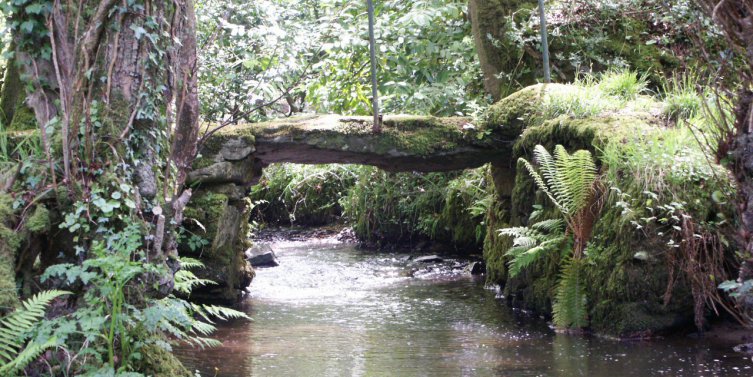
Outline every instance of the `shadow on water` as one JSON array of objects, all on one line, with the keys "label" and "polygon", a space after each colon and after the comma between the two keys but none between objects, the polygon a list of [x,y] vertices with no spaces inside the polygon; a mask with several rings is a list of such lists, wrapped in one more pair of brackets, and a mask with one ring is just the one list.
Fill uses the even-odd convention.
[{"label": "shadow on water", "polygon": [[281,242],[274,245],[280,263],[280,267],[259,269],[243,308],[254,320],[221,324],[216,337],[224,343],[221,348],[203,350],[180,348],[175,352],[190,369],[200,371],[203,376],[698,376],[753,376],[753,363],[725,347],[709,345],[701,341],[684,338],[644,342],[623,342],[593,337],[589,338],[556,334],[541,320],[517,313],[500,302],[493,290],[485,289],[482,280],[473,278],[457,270],[414,266],[404,254],[378,254],[326,239],[301,242]]}]

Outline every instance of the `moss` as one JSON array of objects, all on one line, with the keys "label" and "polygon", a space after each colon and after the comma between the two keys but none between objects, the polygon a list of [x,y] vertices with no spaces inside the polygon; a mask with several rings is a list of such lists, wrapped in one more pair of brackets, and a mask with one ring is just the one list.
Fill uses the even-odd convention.
[{"label": "moss", "polygon": [[22,102],[19,102],[15,110],[13,118],[9,125],[8,130],[13,131],[18,131],[33,130],[37,129],[37,121],[33,111]]},{"label": "moss", "polygon": [[5,193],[0,193],[0,314],[7,312],[11,308],[16,307],[19,303],[17,292],[17,287],[15,277],[15,254],[19,247],[22,241],[18,234],[8,227],[7,222],[11,219],[13,212],[11,205],[13,199]]},{"label": "moss", "polygon": [[[3,76],[3,84],[2,89],[0,92],[0,124],[8,125],[13,118],[18,103],[24,101],[18,101],[24,95],[24,88],[20,78],[19,71],[14,59],[8,62],[5,68],[5,72]],[[9,51],[13,51],[15,48],[15,42],[12,42]]]},{"label": "moss", "polygon": [[620,338],[642,338],[651,337],[665,333],[672,329],[689,325],[693,321],[686,316],[666,309],[655,303],[643,302],[614,302],[608,301],[599,301],[591,312],[591,324],[598,324],[593,328],[600,333]]},{"label": "moss", "polygon": [[218,149],[228,138],[247,137],[251,140],[260,139],[278,142],[292,141],[304,143],[324,149],[333,149],[383,155],[408,155],[423,156],[442,151],[451,151],[461,145],[468,145],[473,138],[468,137],[462,126],[471,120],[464,118],[444,118],[409,116],[396,116],[386,117],[380,134],[373,134],[370,118],[364,117],[344,117],[322,115],[318,116],[306,116],[261,123],[236,125],[217,133],[207,145],[208,150]]},{"label": "moss", "polygon": [[189,218],[197,221],[202,224],[204,229],[198,226],[192,221],[185,222],[188,230],[211,242],[215,237],[217,233],[219,220],[223,214],[228,203],[228,198],[226,195],[208,191],[202,191],[197,193],[192,197],[184,211],[185,218]]},{"label": "moss", "polygon": [[141,359],[137,366],[137,370],[145,375],[155,377],[193,377],[193,374],[171,353],[157,346],[146,346],[141,352]]},{"label": "moss", "polygon": [[[695,148],[692,143],[678,140],[674,130],[664,128],[656,117],[658,104],[651,100],[640,98],[591,116],[581,117],[565,114],[546,120],[542,101],[567,91],[561,86],[543,90],[541,86],[524,89],[520,95],[514,94],[496,105],[490,112],[484,127],[491,132],[511,123],[507,136],[523,130],[513,147],[512,157],[530,159],[534,146],[540,144],[550,149],[558,143],[570,150],[587,149],[593,152],[603,170],[623,192],[638,201],[637,208],[642,209],[646,189],[652,189],[663,200],[683,203],[684,209],[701,228],[726,223],[722,219],[734,216],[727,207],[712,200],[712,192],[730,193],[730,183],[723,171],[708,167],[702,155],[684,151]],[[587,270],[590,326],[596,332],[618,337],[646,336],[660,333],[692,322],[694,301],[686,279],[677,279],[670,299],[665,305],[664,299],[673,266],[668,263],[666,257],[672,250],[660,230],[637,230],[611,197],[595,227],[587,252],[589,264]],[[505,256],[510,240],[496,237],[495,230],[507,225],[498,219],[508,215],[506,223],[513,226],[526,225],[533,204],[543,205],[546,211],[550,203],[538,192],[525,170],[518,168],[511,198],[498,194],[485,219],[489,227],[483,249],[490,281],[504,286],[504,293],[512,304],[544,314],[549,313],[553,290],[559,277],[559,255],[550,255],[537,261],[514,279],[506,275]],[[661,145],[664,139],[679,144],[678,150],[685,154],[675,156]],[[636,159],[650,152],[649,145],[664,157]],[[647,254],[648,258],[635,258],[637,250]],[[638,161],[640,166],[629,165],[629,160]],[[701,161],[694,165],[693,159]]]},{"label": "moss", "polygon": [[496,199],[488,210],[485,222],[487,229],[483,245],[483,256],[486,264],[487,280],[490,283],[503,285],[507,278],[507,274],[506,259],[504,255],[511,245],[511,241],[507,237],[502,237],[498,234],[498,230],[510,226],[507,220],[508,216],[507,208],[510,202]]},{"label": "moss", "polygon": [[[515,29],[520,28],[530,15],[534,15],[533,10],[537,8],[537,2],[530,0],[495,0],[491,1],[471,0],[468,4],[468,14],[471,20],[472,31],[481,68],[484,75],[484,86],[487,92],[497,100],[514,91],[520,84],[528,85],[536,82],[536,77],[540,77],[536,67],[538,59],[527,53],[519,44],[515,37]],[[526,67],[521,70],[521,66]]]},{"label": "moss", "polygon": [[[482,120],[480,125],[482,132],[486,132],[502,140],[513,140],[517,138],[525,128],[536,123],[536,119],[540,116],[542,106],[548,87],[551,89],[552,85],[535,85],[527,87],[508,96],[492,105],[486,112]],[[489,141],[493,141],[493,138],[488,138]]]},{"label": "moss", "polygon": [[33,214],[28,218],[26,224],[26,228],[32,232],[37,233],[43,233],[49,231],[50,227],[50,217],[49,210],[43,205],[38,205],[35,210]]},{"label": "moss", "polygon": [[254,275],[254,271],[246,262],[244,256],[244,250],[249,246],[247,241],[249,208],[245,200],[232,200],[227,195],[209,191],[199,191],[191,200],[184,213],[185,217],[192,220],[183,221],[186,230],[204,239],[206,245],[193,251],[185,241],[179,245],[179,251],[181,255],[189,255],[199,258],[206,266],[194,272],[199,278],[213,280],[218,284],[197,288],[192,294],[193,299],[230,303],[234,302],[237,298],[241,289],[245,288],[250,282]]}]

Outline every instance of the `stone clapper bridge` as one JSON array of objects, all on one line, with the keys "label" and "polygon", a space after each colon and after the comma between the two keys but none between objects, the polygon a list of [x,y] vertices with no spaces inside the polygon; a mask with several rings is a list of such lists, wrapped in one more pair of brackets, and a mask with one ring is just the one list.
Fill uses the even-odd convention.
[{"label": "stone clapper bridge", "polygon": [[[200,270],[199,276],[217,281],[218,285],[206,288],[200,295],[223,301],[233,301],[250,282],[254,275],[253,270],[244,260],[244,250],[250,246],[247,237],[249,204],[246,199],[249,187],[257,183],[263,168],[272,163],[326,164],[333,163],[372,165],[391,172],[413,171],[424,172],[439,172],[478,167],[491,162],[496,177],[508,177],[501,180],[495,178],[495,186],[499,195],[509,195],[512,190],[515,164],[511,160],[513,142],[521,133],[518,127],[492,127],[474,125],[471,119],[455,117],[386,116],[383,122],[381,133],[372,133],[372,117],[345,117],[334,115],[310,115],[269,122],[228,126],[208,137],[201,147],[200,154],[189,175],[188,182],[194,189],[194,195],[186,211],[186,218],[196,219],[185,224],[188,229],[212,241],[200,255],[207,268]],[[183,247],[180,255],[197,254]]]}]

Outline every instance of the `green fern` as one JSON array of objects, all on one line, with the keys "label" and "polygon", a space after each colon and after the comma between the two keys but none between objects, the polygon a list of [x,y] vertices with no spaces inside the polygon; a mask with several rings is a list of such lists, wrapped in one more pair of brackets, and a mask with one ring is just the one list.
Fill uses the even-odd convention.
[{"label": "green fern", "polygon": [[46,309],[52,300],[69,292],[54,290],[41,292],[22,303],[22,307],[0,320],[0,375],[10,375],[18,373],[41,354],[45,350],[55,346],[57,340],[52,338],[43,343],[37,343],[33,341],[27,344],[28,334],[44,317]]},{"label": "green fern", "polygon": [[[540,221],[528,227],[509,228],[500,230],[500,234],[513,237],[513,245],[505,254],[510,257],[509,268],[510,275],[514,277],[522,270],[538,259],[556,249],[561,249],[568,240],[573,240],[573,248],[566,254],[567,262],[561,267],[561,275],[553,303],[554,321],[556,326],[578,328],[587,326],[587,300],[581,274],[586,243],[590,237],[592,228],[600,209],[597,198],[598,176],[597,168],[591,153],[585,149],[569,154],[562,145],[556,145],[553,156],[541,144],[534,147],[534,156],[538,169],[530,162],[522,158],[518,160],[528,171],[538,188],[543,191],[561,214],[561,218]],[[531,216],[531,220],[539,217],[542,212],[539,207]]]},{"label": "green fern", "polygon": [[549,197],[552,202],[564,215],[569,225],[573,217],[587,206],[592,195],[593,185],[597,177],[597,169],[590,152],[586,150],[580,150],[570,155],[560,144],[555,147],[554,158],[542,145],[537,145],[534,149],[534,158],[540,167],[541,175],[532,164],[523,158],[518,159],[526,168],[538,187]]},{"label": "green fern", "polygon": [[587,303],[587,299],[585,291],[585,280],[582,272],[584,264],[583,260],[570,259],[563,264],[561,276],[557,287],[555,299],[552,306],[553,311],[554,323],[556,326],[566,328],[582,328],[588,326]]},{"label": "green fern", "polygon": [[564,224],[562,220],[558,219],[552,219],[550,220],[544,220],[534,224],[530,227],[512,227],[499,230],[500,235],[508,236],[513,238],[513,246],[504,254],[512,258],[508,264],[510,276],[516,277],[523,269],[544,255],[560,249],[566,238],[564,234]]}]

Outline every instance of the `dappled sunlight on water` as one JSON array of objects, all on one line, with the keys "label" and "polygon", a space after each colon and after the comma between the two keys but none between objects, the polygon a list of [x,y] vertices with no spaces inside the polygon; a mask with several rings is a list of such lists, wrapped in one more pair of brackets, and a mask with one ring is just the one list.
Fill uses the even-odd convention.
[{"label": "dappled sunlight on water", "polygon": [[412,264],[404,254],[385,254],[359,250],[331,239],[280,243],[273,245],[281,266],[259,269],[243,308],[254,320],[222,324],[216,336],[225,344],[221,348],[201,351],[182,348],[175,351],[190,368],[200,370],[203,376],[672,376],[753,375],[750,361],[724,347],[705,344],[701,341],[684,338],[642,342],[627,342],[554,334],[542,320],[515,313],[498,300],[494,291],[484,288],[482,281],[450,267],[452,262],[430,268]]}]

